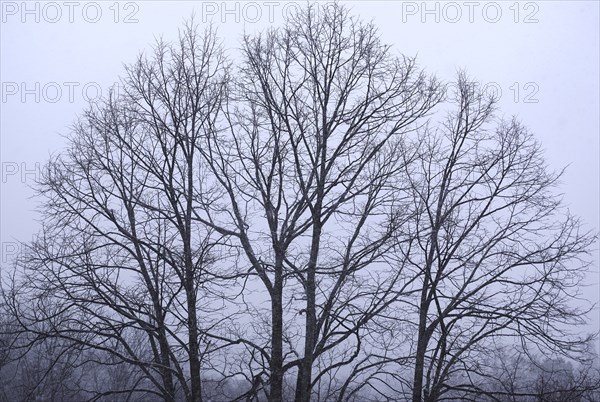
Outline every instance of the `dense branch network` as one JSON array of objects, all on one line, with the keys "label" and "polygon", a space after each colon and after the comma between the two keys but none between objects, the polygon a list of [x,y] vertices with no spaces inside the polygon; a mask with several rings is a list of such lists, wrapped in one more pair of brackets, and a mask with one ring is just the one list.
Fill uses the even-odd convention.
[{"label": "dense branch network", "polygon": [[[12,395],[28,401],[54,389],[56,399],[67,400],[264,401],[440,400],[444,398],[478,398],[502,395],[523,398],[541,395],[532,383],[518,389],[508,367],[495,365],[488,358],[493,352],[520,368],[525,355],[533,363],[537,352],[584,360],[590,338],[571,331],[590,309],[572,305],[588,267],[586,256],[595,239],[555,196],[560,173],[550,173],[536,139],[516,120],[505,121],[495,118],[496,103],[460,72],[455,94],[445,94],[442,84],[419,69],[414,59],[398,56],[380,40],[376,28],[351,16],[346,8],[338,5],[309,6],[288,17],[284,26],[244,37],[234,63],[211,28],[201,33],[192,22],[182,29],[177,43],[158,42],[152,51],[127,67],[121,91],[90,107],[73,127],[67,150],[49,160],[37,188],[41,200],[42,230],[3,279],[2,294],[2,373],[15,366],[24,379]],[[595,390],[590,369],[563,387],[588,392]],[[507,357],[503,351],[508,344],[519,344],[523,354]],[[507,380],[492,386],[490,380],[499,371]],[[33,365],[30,357],[42,353],[48,357]]]}]

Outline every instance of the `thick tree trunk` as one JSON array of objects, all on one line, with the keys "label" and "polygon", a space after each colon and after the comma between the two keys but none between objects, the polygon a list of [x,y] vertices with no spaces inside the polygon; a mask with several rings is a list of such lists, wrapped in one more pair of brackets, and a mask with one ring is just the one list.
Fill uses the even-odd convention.
[{"label": "thick tree trunk", "polygon": [[197,321],[196,302],[196,297],[192,287],[191,289],[185,289],[188,293],[187,297],[188,317],[188,328],[189,356],[191,395],[191,402],[202,402],[202,388],[200,372],[200,367],[199,350]]},{"label": "thick tree trunk", "polygon": [[191,153],[187,160],[188,166],[187,175],[188,189],[187,201],[185,215],[185,229],[182,233],[184,240],[185,268],[185,287],[188,315],[188,340],[191,395],[191,402],[202,402],[202,385],[200,371],[201,367],[199,355],[199,341],[197,311],[197,298],[195,286],[195,274],[194,263],[192,257],[191,234],[191,220],[193,204],[193,196],[194,180],[193,176],[194,168],[194,163],[193,156]]},{"label": "thick tree trunk", "polygon": [[315,299],[315,283],[314,272],[307,274],[307,301],[306,324],[306,329],[304,350],[304,357],[300,365],[299,370],[296,387],[295,402],[309,402],[311,391],[312,369],[314,358],[313,354],[316,341],[316,322]]},{"label": "thick tree trunk", "polygon": [[164,321],[162,313],[158,310],[157,315],[157,319],[161,322],[159,330],[158,339],[160,349],[161,371],[165,392],[163,396],[165,402],[176,402],[175,393],[175,388],[173,380],[173,374],[171,370],[169,351],[169,347],[164,328]]},{"label": "thick tree trunk", "polygon": [[423,394],[423,378],[425,362],[425,356],[427,348],[428,337],[427,330],[427,316],[428,304],[427,297],[427,287],[425,285],[421,295],[421,304],[420,302],[421,309],[419,315],[418,337],[415,361],[413,383],[412,398],[412,402],[421,402]]},{"label": "thick tree trunk", "polygon": [[316,283],[315,278],[321,238],[322,227],[320,222],[321,202],[317,201],[315,208],[316,213],[313,219],[314,221],[311,249],[309,263],[307,269],[307,274],[305,287],[306,295],[305,343],[304,348],[304,357],[300,364],[296,387],[295,402],[306,402],[310,401],[312,377],[312,368],[314,361],[314,353],[317,340],[316,297]]},{"label": "thick tree trunk", "polygon": [[271,304],[272,314],[271,312],[272,323],[271,344],[272,348],[271,353],[270,370],[271,372],[269,402],[283,402],[283,319],[282,296],[282,288],[283,284],[282,277],[280,270],[276,269],[273,291],[271,295]]}]

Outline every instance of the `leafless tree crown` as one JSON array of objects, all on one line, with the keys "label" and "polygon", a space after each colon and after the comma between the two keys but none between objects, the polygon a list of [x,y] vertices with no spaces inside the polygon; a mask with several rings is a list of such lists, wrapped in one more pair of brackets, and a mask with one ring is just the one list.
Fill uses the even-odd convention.
[{"label": "leafless tree crown", "polygon": [[[17,400],[54,400],[275,401],[510,400],[566,395],[570,398],[588,398],[598,387],[598,374],[584,364],[592,336],[579,336],[576,330],[591,307],[574,303],[588,267],[587,254],[596,238],[566,211],[557,193],[561,172],[552,172],[544,161],[540,145],[520,122],[496,118],[496,99],[488,97],[463,73],[458,73],[454,94],[380,40],[376,28],[351,16],[346,8],[337,5],[309,6],[288,18],[283,26],[243,37],[238,59],[228,56],[212,27],[202,32],[191,22],[181,30],[178,43],[161,42],[126,68],[121,92],[90,106],[73,127],[67,150],[50,159],[38,184],[42,229],[2,281],[1,397]],[[533,364],[544,369],[528,382],[513,374]],[[568,381],[557,381],[558,369],[571,373]],[[520,354],[506,354],[506,347],[519,344]]]}]

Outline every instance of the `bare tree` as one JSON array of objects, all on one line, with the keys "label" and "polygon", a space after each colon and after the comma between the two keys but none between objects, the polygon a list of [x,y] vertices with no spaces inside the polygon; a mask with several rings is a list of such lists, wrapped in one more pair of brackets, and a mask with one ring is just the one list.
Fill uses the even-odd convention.
[{"label": "bare tree", "polygon": [[533,355],[519,345],[498,345],[496,350],[490,350],[490,354],[486,360],[482,360],[477,372],[472,372],[472,378],[478,389],[474,388],[468,392],[457,390],[449,392],[449,396],[466,400],[485,400],[502,402],[557,401],[572,402],[585,401],[597,401],[600,394],[600,369],[596,355],[589,353],[587,362],[569,361],[560,357],[550,358]]},{"label": "bare tree", "polygon": [[[561,173],[550,172],[544,161],[540,146],[526,129],[515,120],[504,122],[494,118],[495,100],[482,94],[475,83],[468,81],[464,74],[460,74],[454,101],[456,109],[434,129],[423,130],[412,145],[420,155],[406,165],[405,177],[412,183],[403,209],[413,217],[401,229],[400,260],[417,279],[414,296],[399,300],[399,311],[414,318],[414,326],[402,316],[414,335],[412,401],[437,401],[449,388],[448,379],[462,372],[475,372],[478,364],[489,351],[488,347],[492,338],[515,337],[525,344],[565,353],[582,351],[589,339],[576,337],[570,331],[573,325],[582,324],[588,307],[572,306],[588,264],[584,259],[595,237],[581,229],[581,223],[565,211],[555,189]],[[470,388],[469,382],[451,387]]]},{"label": "bare tree", "polygon": [[58,338],[89,348],[110,353],[115,357],[140,369],[151,383],[147,390],[140,386],[137,391],[154,393],[169,401],[180,400],[201,401],[201,383],[202,336],[203,284],[216,278],[209,268],[217,255],[212,251],[221,238],[193,219],[194,195],[203,188],[202,175],[195,143],[208,130],[225,93],[220,89],[227,77],[226,65],[213,33],[209,31],[199,37],[191,26],[181,32],[179,44],[169,45],[159,42],[150,60],[142,55],[127,71],[123,84],[125,93],[91,106],[73,129],[69,150],[49,161],[39,182],[39,192],[46,200],[42,207],[43,229],[34,242],[26,246],[23,258],[18,262],[23,271],[4,296],[23,329],[38,336],[32,342],[49,337]]},{"label": "bare tree", "polygon": [[[394,56],[388,47],[380,43],[375,28],[361,23],[349,16],[347,10],[337,4],[329,7],[311,6],[288,19],[285,27],[244,39],[242,60],[235,92],[226,108],[227,129],[207,138],[207,143],[200,149],[218,184],[226,196],[217,203],[207,204],[198,219],[219,232],[230,234],[243,249],[244,261],[256,275],[270,300],[268,334],[257,352],[268,364],[257,366],[257,376],[268,372],[269,400],[278,401],[282,399],[284,375],[292,369],[296,369],[295,401],[309,401],[313,388],[327,372],[352,362],[360,350],[360,329],[389,302],[394,286],[393,275],[377,278],[376,265],[385,264],[384,257],[393,241],[392,235],[400,223],[392,213],[395,194],[393,184],[403,163],[399,150],[400,138],[412,130],[441,98],[438,84],[417,70],[413,60]],[[337,353],[332,360],[326,353],[333,350]]]},{"label": "bare tree", "polygon": [[43,228],[18,261],[15,273],[3,283],[3,299],[14,323],[7,327],[12,348],[24,351],[52,341],[86,354],[71,366],[116,368],[81,384],[88,399],[159,398],[168,401],[235,400],[239,401],[390,400],[412,394],[413,401],[438,400],[450,391],[475,389],[475,385],[448,381],[475,371],[492,338],[508,335],[542,347],[577,351],[581,341],[566,338],[562,324],[578,323],[581,312],[568,305],[586,265],[579,261],[593,240],[572,216],[562,215],[560,201],[552,196],[559,175],[548,172],[534,139],[515,120],[492,128],[494,104],[461,77],[456,112],[445,121],[427,120],[444,98],[439,82],[418,69],[413,59],[396,55],[380,41],[375,26],[355,20],[343,6],[309,6],[288,17],[283,27],[244,38],[237,63],[230,62],[211,28],[200,35],[192,22],[181,31],[177,44],[158,42],[151,54],[127,67],[121,92],[91,106],[74,127],[68,150],[50,160],[39,183]]}]

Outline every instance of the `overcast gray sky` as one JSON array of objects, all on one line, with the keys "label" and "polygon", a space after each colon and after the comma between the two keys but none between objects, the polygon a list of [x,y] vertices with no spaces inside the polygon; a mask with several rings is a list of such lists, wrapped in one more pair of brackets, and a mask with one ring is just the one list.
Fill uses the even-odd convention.
[{"label": "overcast gray sky", "polygon": [[[581,217],[589,228],[598,231],[600,224],[600,168],[599,121],[600,97],[599,1],[459,1],[455,2],[415,1],[351,1],[346,3],[365,20],[372,20],[379,27],[382,38],[399,52],[417,58],[419,65],[443,80],[453,80],[457,69],[464,69],[490,91],[495,91],[500,97],[501,113],[508,117],[516,114],[543,144],[550,167],[557,170],[569,164],[560,189],[571,212]],[[257,1],[253,2],[137,1],[27,1],[1,1],[0,60],[2,93],[0,121],[2,176],[0,185],[2,264],[16,253],[14,240],[27,240],[36,231],[35,212],[36,201],[27,186],[32,183],[49,154],[60,151],[71,124],[90,99],[94,99],[117,81],[125,63],[129,63],[158,36],[173,40],[183,22],[194,13],[200,26],[213,22],[228,47],[235,47],[241,34],[279,23],[286,13],[306,2]],[[598,283],[600,279],[597,272],[590,277],[586,297],[598,301]],[[596,246],[594,257],[596,272],[600,259]],[[593,326],[598,329],[600,318],[596,310]]]}]

